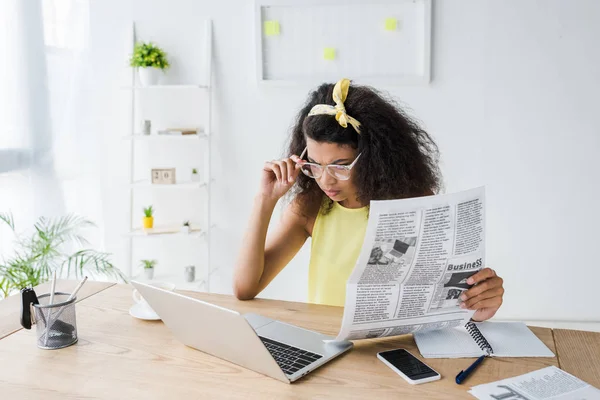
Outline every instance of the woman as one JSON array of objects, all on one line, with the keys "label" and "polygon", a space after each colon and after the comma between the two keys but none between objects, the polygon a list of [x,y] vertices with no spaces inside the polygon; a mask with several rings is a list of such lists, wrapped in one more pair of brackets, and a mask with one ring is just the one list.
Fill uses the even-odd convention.
[{"label": "woman", "polygon": [[[298,115],[291,136],[288,153],[291,157],[264,163],[259,192],[255,198],[250,220],[236,268],[234,279],[234,292],[239,299],[251,299],[263,290],[299,251],[308,237],[312,238],[309,271],[309,302],[344,306],[346,283],[354,267],[362,246],[368,218],[368,205],[371,200],[397,199],[433,195],[440,187],[437,147],[429,135],[399,107],[370,87],[350,85],[350,81],[344,78],[335,85],[324,84],[311,94],[307,102]],[[461,295],[461,307],[476,310],[473,319],[479,321],[491,318],[502,304],[503,282],[492,269],[486,268],[470,277],[468,283],[476,285]],[[267,238],[268,227],[275,205],[291,189],[291,198],[277,230]]]}]

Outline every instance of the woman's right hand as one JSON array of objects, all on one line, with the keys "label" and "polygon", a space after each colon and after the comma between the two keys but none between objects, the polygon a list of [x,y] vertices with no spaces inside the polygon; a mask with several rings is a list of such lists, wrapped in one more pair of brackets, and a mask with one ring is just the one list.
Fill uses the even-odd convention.
[{"label": "woman's right hand", "polygon": [[300,172],[300,165],[295,162],[290,158],[279,160],[273,160],[264,164],[261,179],[261,194],[275,201],[279,200],[291,188],[295,182],[297,177]]}]

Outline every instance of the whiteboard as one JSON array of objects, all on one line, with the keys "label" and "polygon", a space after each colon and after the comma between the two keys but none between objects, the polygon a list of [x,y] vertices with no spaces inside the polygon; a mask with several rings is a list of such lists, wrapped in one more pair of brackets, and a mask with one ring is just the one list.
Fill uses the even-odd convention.
[{"label": "whiteboard", "polygon": [[374,2],[355,0],[256,0],[256,32],[258,81],[264,83],[275,83],[336,81],[342,77],[356,79],[404,84],[427,84],[430,80],[431,16],[431,0],[381,0]]}]

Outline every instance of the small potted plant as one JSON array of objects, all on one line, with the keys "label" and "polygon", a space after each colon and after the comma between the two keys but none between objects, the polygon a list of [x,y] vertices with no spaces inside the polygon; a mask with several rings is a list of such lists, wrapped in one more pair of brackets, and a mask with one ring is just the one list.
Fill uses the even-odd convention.
[{"label": "small potted plant", "polygon": [[157,264],[156,260],[141,260],[141,266],[143,267],[145,275],[148,280],[152,280],[154,276],[154,272],[156,264]]},{"label": "small potted plant", "polygon": [[153,220],[154,222],[153,213],[154,211],[152,205],[143,209],[145,215],[143,219],[143,225],[144,229],[151,229],[153,226]]},{"label": "small potted plant", "polygon": [[192,182],[199,182],[200,180],[200,176],[197,168],[192,168],[191,179]]},{"label": "small potted plant", "polygon": [[166,54],[163,50],[151,42],[146,43],[142,42],[137,42],[134,47],[133,53],[130,59],[130,66],[137,68],[141,86],[149,86],[158,84],[162,73],[170,67]]},{"label": "small potted plant", "polygon": [[187,234],[191,233],[191,226],[189,220],[185,220],[183,224],[181,230],[182,233],[186,233]]}]

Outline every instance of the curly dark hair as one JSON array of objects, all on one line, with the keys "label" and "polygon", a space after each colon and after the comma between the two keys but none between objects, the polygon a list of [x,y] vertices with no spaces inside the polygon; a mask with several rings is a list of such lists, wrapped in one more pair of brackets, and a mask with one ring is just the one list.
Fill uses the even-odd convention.
[{"label": "curly dark hair", "polygon": [[[351,179],[358,189],[358,200],[367,205],[372,200],[381,200],[417,197],[436,193],[441,187],[441,177],[438,165],[439,153],[437,145],[425,130],[393,101],[371,87],[351,85],[344,105],[348,114],[361,123],[359,135],[349,123],[346,129],[339,125],[334,116],[322,115],[306,116],[315,104],[326,104],[335,105],[332,98],[334,84],[323,84],[311,93],[306,103],[298,114],[289,140],[288,155],[295,154],[299,156],[306,146],[307,137],[319,142],[335,143],[350,146],[362,154],[353,171]],[[305,210],[321,210],[325,213],[331,208],[332,202],[322,191],[315,180],[300,173],[291,194]]]}]

